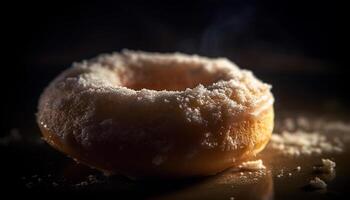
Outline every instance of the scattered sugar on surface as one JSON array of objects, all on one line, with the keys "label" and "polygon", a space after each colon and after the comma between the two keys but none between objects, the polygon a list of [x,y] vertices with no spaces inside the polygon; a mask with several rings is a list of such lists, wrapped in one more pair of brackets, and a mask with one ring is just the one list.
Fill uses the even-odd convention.
[{"label": "scattered sugar on surface", "polygon": [[322,180],[318,177],[314,177],[316,178],[310,180],[309,184],[312,188],[317,189],[325,189],[327,188],[327,184]]},{"label": "scattered sugar on surface", "polygon": [[338,120],[331,120],[324,118],[312,118],[312,120],[306,116],[300,115],[301,116],[293,117],[287,117],[283,120],[277,123],[276,126],[277,129],[282,130],[289,132],[294,132],[297,130],[302,130],[310,132],[311,130],[318,131],[327,132],[331,131],[342,132],[350,132],[350,123]]},{"label": "scattered sugar on surface", "polygon": [[322,163],[322,165],[320,166],[314,166],[314,170],[317,172],[326,173],[326,174],[335,173],[335,171],[336,163],[333,161],[329,159],[321,159]]},{"label": "scattered sugar on surface", "polygon": [[336,132],[346,132],[349,125],[343,122],[338,122],[315,120],[309,120],[308,118],[300,116],[296,119],[286,118],[283,122],[280,129],[282,133],[274,133],[271,138],[270,144],[266,147],[280,152],[281,154],[289,156],[312,155],[320,155],[326,153],[342,153],[345,149],[345,142],[349,142],[349,138],[345,134],[331,135],[330,133],[330,129]]},{"label": "scattered sugar on surface", "polygon": [[301,171],[301,166],[297,166],[296,170],[299,172]]},{"label": "scattered sugar on surface", "polygon": [[279,150],[282,154],[291,156],[308,155],[318,155],[324,153],[343,152],[343,145],[334,142],[330,140],[328,140],[326,136],[317,132],[310,132],[298,131],[293,133],[291,132],[284,132],[281,134],[273,134],[271,138],[271,142],[269,146],[270,147],[275,150]]},{"label": "scattered sugar on surface", "polygon": [[82,181],[82,182],[76,184],[75,186],[78,187],[82,187],[87,186],[90,184],[86,181]]},{"label": "scattered sugar on surface", "polygon": [[336,163],[329,159],[322,159],[322,163],[323,165],[322,169],[324,172],[331,173],[335,170],[336,164]]},{"label": "scattered sugar on surface", "polygon": [[284,169],[281,169],[277,175],[275,176],[278,178],[280,178],[284,176]]},{"label": "scattered sugar on surface", "polygon": [[[75,184],[74,186],[80,188],[80,187],[84,187],[95,184],[103,182],[99,180],[98,180],[96,176],[94,175],[88,175],[85,180],[84,180],[80,182]],[[56,182],[53,182],[53,186],[55,187],[54,183]]]},{"label": "scattered sugar on surface", "polygon": [[60,185],[55,181],[57,181],[61,182],[62,180],[51,181],[53,180],[53,178],[51,174],[43,175],[33,174],[35,175],[27,176],[27,177],[25,176],[21,177],[21,179],[24,183],[23,184],[29,189],[41,187],[48,184],[51,186],[56,187]]},{"label": "scattered sugar on surface", "polygon": [[[283,155],[296,157],[301,156],[307,156],[340,153],[345,151],[346,144],[350,141],[349,137],[350,125],[347,123],[340,121],[334,121],[323,119],[310,119],[304,116],[300,116],[295,118],[286,118],[281,123],[277,123],[275,131],[269,144],[267,147]],[[321,158],[321,164],[313,165],[313,173],[318,175],[308,182],[308,187],[315,189],[327,189],[327,182],[331,181],[335,178],[336,174],[335,170],[336,164],[333,160],[326,158]],[[275,177],[280,178],[286,175],[290,178],[294,173],[291,172],[286,173],[282,170],[280,170]],[[302,168],[301,166],[297,166],[294,170],[294,172],[300,172]]]}]

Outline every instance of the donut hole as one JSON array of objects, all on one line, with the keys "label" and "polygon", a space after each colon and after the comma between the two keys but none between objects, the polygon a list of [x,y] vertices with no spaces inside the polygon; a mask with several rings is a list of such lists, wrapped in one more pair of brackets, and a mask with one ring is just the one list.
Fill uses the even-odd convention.
[{"label": "donut hole", "polygon": [[153,64],[154,65],[150,66],[146,65],[141,67],[130,67],[130,71],[128,74],[128,78],[123,80],[122,82],[124,86],[136,90],[147,89],[161,91],[161,90],[176,91],[182,91],[188,88],[193,88],[201,84],[207,86],[224,79],[223,72],[217,71],[210,71],[206,70],[203,66],[197,65],[190,65],[186,64],[180,65],[170,64],[166,66]]}]

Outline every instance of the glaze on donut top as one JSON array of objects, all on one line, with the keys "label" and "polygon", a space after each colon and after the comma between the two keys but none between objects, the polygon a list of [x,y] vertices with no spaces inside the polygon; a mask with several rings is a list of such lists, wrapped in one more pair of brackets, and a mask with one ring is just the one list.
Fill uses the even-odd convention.
[{"label": "glaze on donut top", "polygon": [[210,59],[196,55],[188,55],[180,53],[166,54],[124,50],[120,53],[104,54],[93,59],[76,63],[57,77],[44,91],[39,102],[37,120],[46,141],[56,148],[83,163],[107,172],[118,173],[132,177],[155,176],[185,176],[214,174],[233,165],[235,161],[253,155],[262,150],[270,138],[273,126],[273,97],[270,91],[271,86],[260,81],[249,70],[242,70],[225,58]]}]

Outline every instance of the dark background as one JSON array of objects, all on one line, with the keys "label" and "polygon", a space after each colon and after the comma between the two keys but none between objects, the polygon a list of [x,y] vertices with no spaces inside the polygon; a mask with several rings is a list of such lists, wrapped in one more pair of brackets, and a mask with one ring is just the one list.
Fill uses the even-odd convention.
[{"label": "dark background", "polygon": [[[276,121],[285,113],[296,115],[300,113],[309,112],[317,116],[327,115],[344,116],[349,120],[348,69],[345,61],[348,57],[345,42],[347,38],[345,31],[349,23],[347,19],[348,7],[335,1],[307,1],[285,0],[265,1],[242,0],[148,1],[124,0],[120,1],[71,1],[21,2],[1,3],[1,35],[2,62],[0,66],[1,106],[1,123],[0,142],[15,130],[24,138],[0,147],[0,186],[3,192],[20,195],[27,191],[26,184],[36,178],[31,175],[39,174],[42,179],[45,174],[54,174],[53,180],[59,180],[62,171],[71,171],[70,166],[75,166],[73,162],[47,145],[37,145],[40,133],[35,121],[35,113],[39,96],[47,84],[63,70],[69,67],[72,62],[91,58],[101,53],[119,51],[124,48],[149,51],[166,52],[178,51],[191,54],[198,54],[211,57],[227,57],[243,68],[251,69],[260,79],[272,84],[275,97]],[[52,179],[33,190],[45,198],[42,189],[51,185]],[[81,167],[72,171],[71,176],[81,173]],[[338,183],[346,191],[345,184]],[[145,192],[150,187],[142,187]],[[64,187],[58,191],[68,189]],[[70,185],[64,182],[63,186]]]},{"label": "dark background", "polygon": [[59,1],[37,2],[14,2],[9,5],[3,5],[1,14],[4,56],[1,68],[2,104],[2,135],[6,135],[11,128],[38,130],[35,123],[35,115],[38,98],[45,86],[60,72],[69,67],[72,62],[90,58],[105,52],[119,51],[124,48],[149,51],[168,52],[176,51],[213,57],[220,56],[227,57],[243,68],[251,69],[261,79],[272,84],[276,100],[276,107],[283,109],[300,109],[296,105],[305,104],[307,109],[316,109],[320,104],[337,108],[339,104],[345,105],[349,99],[347,95],[347,72],[342,51],[345,41],[346,13],[345,6],[332,1],[254,1],[250,0],[230,1],[221,0],[215,1],[145,1],[123,0],[124,1],[68,2]]}]

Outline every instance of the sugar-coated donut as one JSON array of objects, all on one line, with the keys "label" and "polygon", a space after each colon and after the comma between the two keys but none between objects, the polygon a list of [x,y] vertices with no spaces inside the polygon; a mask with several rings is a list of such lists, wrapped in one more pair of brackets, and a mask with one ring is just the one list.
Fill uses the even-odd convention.
[{"label": "sugar-coated donut", "polygon": [[194,176],[212,175],[235,165],[242,160],[254,155],[262,150],[270,139],[273,127],[273,97],[270,91],[270,86],[256,79],[249,70],[241,70],[226,58],[211,59],[194,55],[187,55],[179,53],[170,54],[150,53],[125,50],[121,53],[105,54],[90,60],[76,63],[57,77],[45,90],[40,99],[38,107],[37,120],[44,139],[52,146],[78,161],[108,173],[119,174],[135,178],[176,178]]}]

